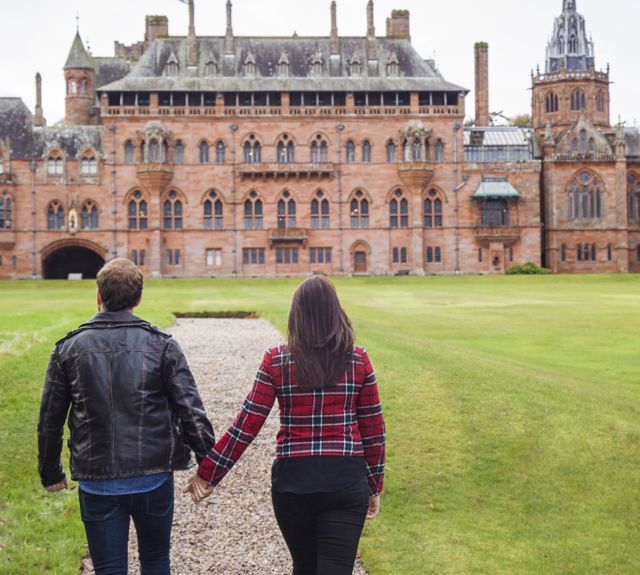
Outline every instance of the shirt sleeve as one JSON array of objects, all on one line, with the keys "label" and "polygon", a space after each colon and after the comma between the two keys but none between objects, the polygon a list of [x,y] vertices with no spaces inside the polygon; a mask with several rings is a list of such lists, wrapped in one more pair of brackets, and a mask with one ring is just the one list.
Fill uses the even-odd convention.
[{"label": "shirt sleeve", "polygon": [[365,365],[365,375],[364,382],[357,400],[357,415],[359,428],[362,439],[365,456],[367,463],[370,495],[376,496],[383,490],[385,459],[385,426],[375,373],[366,352],[362,352]]},{"label": "shirt sleeve", "polygon": [[267,351],[257,373],[251,390],[245,400],[242,408],[229,428],[200,463],[197,474],[213,486],[217,485],[240,458],[246,449],[258,434],[267,418],[274,404],[276,395],[271,372],[271,351]]}]

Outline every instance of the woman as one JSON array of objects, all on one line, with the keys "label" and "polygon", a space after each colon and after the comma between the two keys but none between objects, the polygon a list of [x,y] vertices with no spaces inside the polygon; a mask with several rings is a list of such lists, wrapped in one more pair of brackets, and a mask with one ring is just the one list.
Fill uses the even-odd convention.
[{"label": "woman", "polygon": [[276,518],[292,557],[294,575],[351,575],[365,517],[374,518],[379,510],[379,495],[383,487],[385,451],[385,430],[375,375],[366,351],[354,345],[354,334],[349,320],[341,306],[332,283],[326,277],[314,276],[303,282],[294,294],[288,325],[288,343],[268,350],[259,369],[252,389],[234,423],[203,460],[184,492],[190,493],[196,503],[206,497],[232,467],[259,432],[277,397],[281,426],[277,436],[276,460],[272,469],[272,499]]}]

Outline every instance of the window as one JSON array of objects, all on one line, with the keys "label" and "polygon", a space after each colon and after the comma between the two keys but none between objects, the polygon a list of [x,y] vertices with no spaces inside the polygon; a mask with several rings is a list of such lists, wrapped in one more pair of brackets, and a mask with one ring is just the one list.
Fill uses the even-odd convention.
[{"label": "window", "polygon": [[424,210],[423,219],[423,226],[429,228],[439,228],[443,226],[442,201],[438,196],[438,192],[433,189],[428,191],[423,203]]},{"label": "window", "polygon": [[53,201],[55,202],[50,203],[48,208],[47,215],[47,229],[52,230],[63,230],[65,221],[64,220],[64,211],[62,205],[57,201]]},{"label": "window", "polygon": [[395,163],[396,161],[396,145],[394,141],[390,140],[389,140],[386,145],[386,150],[387,162],[390,163]]},{"label": "window", "polygon": [[253,229],[258,230],[263,229],[263,204],[255,191],[249,193],[249,197],[244,204],[244,229]]},{"label": "window", "polygon": [[581,171],[573,180],[569,186],[568,191],[568,207],[569,221],[593,219],[599,219],[603,217],[603,185],[598,177],[586,171]]},{"label": "window", "polygon": [[184,155],[185,147],[183,142],[179,141],[175,143],[174,156],[174,164],[184,164]]},{"label": "window", "polygon": [[629,223],[640,223],[640,176],[633,172],[628,175],[627,185],[629,212]]},{"label": "window", "polygon": [[392,263],[401,263],[406,264],[408,260],[407,251],[406,247],[399,248],[395,246],[392,250]]},{"label": "window", "polygon": [[147,203],[144,199],[140,191],[136,191],[133,195],[132,199],[129,201],[128,210],[128,226],[129,230],[147,230],[147,222],[148,214]]},{"label": "window", "polygon": [[478,251],[478,262],[480,262],[480,264],[483,260],[483,252],[482,248],[479,248]]},{"label": "window", "polygon": [[247,141],[245,141],[243,148],[243,155],[245,163],[261,163],[261,145],[256,139],[254,135],[251,135]]},{"label": "window", "polygon": [[296,203],[288,191],[282,193],[282,197],[277,204],[277,216],[278,214],[277,224],[279,229],[292,228],[296,227]]},{"label": "window", "polygon": [[206,62],[204,70],[204,75],[207,76],[213,76],[217,74],[217,64],[214,60],[210,60]]},{"label": "window", "polygon": [[183,228],[183,206],[181,201],[175,191],[171,191],[163,204],[163,229],[173,229],[178,230]]},{"label": "window", "polygon": [[206,249],[206,265],[209,267],[220,267],[222,264],[222,249],[218,248],[211,249]]},{"label": "window", "polygon": [[80,174],[83,176],[93,176],[97,174],[97,163],[95,157],[86,157],[81,159],[80,166]]},{"label": "window", "polygon": [[166,253],[167,264],[171,266],[172,264],[173,266],[173,251],[172,249],[168,249]]},{"label": "window", "polygon": [[330,264],[332,260],[332,249],[329,247],[312,247],[309,252],[310,262],[312,264]]},{"label": "window", "polygon": [[174,259],[176,267],[181,265],[181,251],[180,249],[176,249],[174,253]]},{"label": "window", "polygon": [[640,262],[640,245],[639,243],[636,249],[636,259],[639,264]]},{"label": "window", "polygon": [[369,202],[362,191],[358,190],[355,194],[350,203],[350,210],[351,228],[369,228]]},{"label": "window", "polygon": [[125,145],[125,164],[135,164],[135,147],[132,141],[128,140]]},{"label": "window", "polygon": [[397,190],[393,193],[395,197],[390,200],[390,228],[408,228],[408,209],[409,207],[408,200],[404,198],[401,190]]},{"label": "window", "polygon": [[607,247],[607,261],[611,262],[613,258],[613,247],[611,243],[609,243]]},{"label": "window", "polygon": [[199,148],[199,160],[200,164],[208,164],[209,162],[209,144],[204,141],[200,143]]},{"label": "window", "polygon": [[277,161],[280,163],[294,163],[294,146],[293,142],[289,141],[286,135],[277,143]]},{"label": "window", "polygon": [[298,264],[299,258],[299,249],[291,247],[277,247],[276,250],[276,264],[285,265]]},{"label": "window", "polygon": [[217,192],[211,191],[204,203],[204,228],[208,230],[223,230],[223,204]]},{"label": "window", "polygon": [[64,174],[64,163],[62,157],[52,156],[48,158],[47,165],[47,171],[48,175],[59,176]]},{"label": "window", "polygon": [[554,113],[558,112],[559,108],[559,102],[557,94],[550,92],[546,94],[545,105],[546,113]]},{"label": "window", "polygon": [[137,250],[133,249],[130,254],[130,260],[136,265],[138,265],[138,254]]},{"label": "window", "polygon": [[87,201],[83,206],[81,212],[81,229],[86,230],[93,230],[98,229],[98,211],[95,203],[91,201]]},{"label": "window", "polygon": [[605,110],[605,95],[603,91],[598,91],[596,95],[596,108],[598,112],[604,112]]},{"label": "window", "polygon": [[586,130],[581,130],[579,136],[579,144],[580,154],[585,155],[587,154],[587,144],[588,138]]},{"label": "window", "polygon": [[484,226],[490,227],[509,226],[509,211],[507,199],[488,199],[481,201],[480,206],[481,225]]},{"label": "window", "polygon": [[160,163],[160,146],[157,140],[154,139],[149,142],[148,149],[148,159],[147,159],[149,163]]},{"label": "window", "polygon": [[425,253],[425,259],[426,263],[442,263],[441,247],[427,247]]},{"label": "window", "polygon": [[582,262],[597,262],[597,249],[596,244],[577,244],[576,251],[577,261]]},{"label": "window", "polygon": [[441,263],[442,259],[441,254],[441,248],[439,247],[435,247],[434,250],[434,258],[436,263]]},{"label": "window", "polygon": [[371,161],[371,145],[369,141],[365,140],[362,145],[362,162],[365,163],[370,163]]},{"label": "window", "polygon": [[7,230],[13,228],[12,213],[12,198],[5,190],[0,197],[0,230]]},{"label": "window", "polygon": [[570,99],[570,107],[571,111],[581,111],[585,109],[585,94],[581,89],[577,89],[572,92]]},{"label": "window", "polygon": [[354,163],[355,161],[355,145],[353,141],[349,140],[346,144],[346,154],[345,159],[347,163]]},{"label": "window", "polygon": [[243,265],[263,265],[265,262],[265,248],[243,248]]},{"label": "window", "polygon": [[216,163],[219,164],[224,164],[226,160],[225,155],[226,157],[226,149],[225,145],[222,141],[218,141],[216,145]]},{"label": "window", "polygon": [[144,249],[138,250],[134,249],[131,251],[130,258],[131,260],[134,264],[142,266],[145,264],[145,251]]},{"label": "window", "polygon": [[323,191],[318,191],[315,198],[311,201],[311,229],[328,229],[330,225],[329,208],[330,210],[329,201],[324,196]]},{"label": "window", "polygon": [[435,158],[434,158],[436,162],[440,163],[444,161],[444,145],[442,141],[438,140],[435,145]]},{"label": "window", "polygon": [[422,143],[419,138],[415,138],[412,144],[412,150],[411,155],[412,161],[416,162],[420,162],[422,159]]},{"label": "window", "polygon": [[319,134],[314,141],[312,141],[310,148],[310,161],[313,163],[324,163],[328,161],[328,145],[326,141]]},{"label": "window", "polygon": [[562,244],[561,249],[561,261],[564,262],[566,261],[567,253],[567,248],[566,244]]},{"label": "window", "polygon": [[145,257],[146,253],[144,249],[140,249],[142,250],[139,250],[139,264],[137,264],[141,266],[145,265]]}]

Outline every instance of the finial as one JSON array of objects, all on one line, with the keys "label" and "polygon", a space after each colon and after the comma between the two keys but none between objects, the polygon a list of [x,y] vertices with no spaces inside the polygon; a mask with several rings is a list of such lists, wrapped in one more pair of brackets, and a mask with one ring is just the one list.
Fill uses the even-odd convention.
[{"label": "finial", "polygon": [[76,32],[79,33],[79,22],[80,18],[78,10],[76,13]]}]

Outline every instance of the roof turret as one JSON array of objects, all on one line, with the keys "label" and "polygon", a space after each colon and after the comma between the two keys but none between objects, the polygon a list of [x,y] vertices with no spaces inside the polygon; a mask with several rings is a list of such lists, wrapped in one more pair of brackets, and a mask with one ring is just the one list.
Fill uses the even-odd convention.
[{"label": "roof turret", "polygon": [[576,0],[563,0],[563,13],[555,20],[553,33],[547,47],[546,72],[552,73],[564,68],[570,71],[585,71],[592,70],[595,65],[594,47],[591,39],[587,36],[584,17],[576,11]]},{"label": "roof turret", "polygon": [[65,65],[64,69],[75,68],[92,68],[94,67],[92,59],[87,52],[78,31],[76,34]]}]

